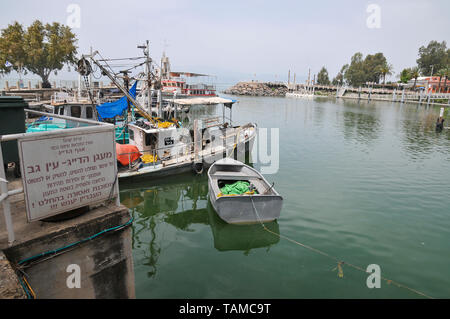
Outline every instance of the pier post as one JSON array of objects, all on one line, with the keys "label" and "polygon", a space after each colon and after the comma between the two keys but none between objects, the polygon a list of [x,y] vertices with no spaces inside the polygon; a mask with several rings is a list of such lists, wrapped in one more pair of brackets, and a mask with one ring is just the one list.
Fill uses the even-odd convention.
[{"label": "pier post", "polygon": [[41,89],[42,89],[42,83],[40,80],[38,83],[38,88]]},{"label": "pier post", "polygon": [[370,102],[371,99],[372,87],[369,86],[369,90],[368,101]]},{"label": "pier post", "polygon": [[7,81],[5,81],[5,90],[8,91],[9,91],[9,82]]},{"label": "pier post", "polygon": [[394,89],[393,94],[393,96],[392,101],[395,102],[396,100],[396,90],[398,89]]},{"label": "pier post", "polygon": [[405,87],[403,87],[401,99],[401,103],[404,103]]},{"label": "pier post", "polygon": [[421,105],[422,101],[422,97],[423,93],[422,90],[419,94],[419,105]]},{"label": "pier post", "polygon": [[28,81],[28,89],[31,90],[31,81]]},{"label": "pier post", "polygon": [[359,86],[358,93],[358,100],[362,99],[361,98],[361,86]]}]

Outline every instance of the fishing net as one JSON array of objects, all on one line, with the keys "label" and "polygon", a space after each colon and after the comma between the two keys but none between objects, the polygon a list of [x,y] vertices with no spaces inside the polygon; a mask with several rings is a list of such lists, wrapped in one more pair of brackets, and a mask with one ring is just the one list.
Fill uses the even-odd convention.
[{"label": "fishing net", "polygon": [[237,181],[237,182],[230,184],[225,185],[225,186],[220,189],[222,194],[225,195],[241,195],[252,191],[250,188],[250,183],[245,181]]}]

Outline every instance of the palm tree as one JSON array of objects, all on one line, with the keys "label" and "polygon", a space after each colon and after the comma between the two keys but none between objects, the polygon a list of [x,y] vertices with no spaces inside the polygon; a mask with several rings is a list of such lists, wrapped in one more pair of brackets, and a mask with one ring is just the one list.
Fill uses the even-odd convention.
[{"label": "palm tree", "polygon": [[437,93],[440,93],[441,87],[441,82],[442,76],[443,78],[446,74],[446,70],[444,69],[440,69],[437,73],[437,74],[439,77],[439,81]]},{"label": "palm tree", "polygon": [[380,72],[383,76],[383,86],[385,83],[386,75],[392,75],[393,69],[393,68],[392,64],[390,64],[386,63],[385,65],[381,66],[380,71]]},{"label": "palm tree", "polygon": [[419,76],[419,71],[418,67],[414,67],[413,69],[412,67],[411,74],[411,78],[414,78],[415,82],[414,80],[413,90],[417,89],[416,88],[417,79]]},{"label": "palm tree", "polygon": [[447,82],[450,71],[449,67],[448,66],[444,68],[444,75],[445,79],[444,86],[446,92],[447,90]]}]

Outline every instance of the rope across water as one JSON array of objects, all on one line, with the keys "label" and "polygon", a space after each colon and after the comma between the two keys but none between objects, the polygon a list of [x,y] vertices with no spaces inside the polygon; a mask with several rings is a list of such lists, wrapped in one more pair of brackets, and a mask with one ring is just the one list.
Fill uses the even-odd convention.
[{"label": "rope across water", "polygon": [[[315,248],[297,241],[286,236],[275,232],[267,228],[264,224],[257,211],[252,198],[251,199],[252,203],[255,214],[259,222],[264,230],[280,238],[282,238],[288,241],[311,251],[315,252],[336,262],[337,262],[338,275],[341,279],[343,276],[343,270],[342,266],[345,265],[365,273],[369,273],[361,267],[341,260],[334,256]],[[434,298],[422,292],[382,276],[379,278],[388,283],[407,290],[423,297],[430,299],[434,299]]]}]

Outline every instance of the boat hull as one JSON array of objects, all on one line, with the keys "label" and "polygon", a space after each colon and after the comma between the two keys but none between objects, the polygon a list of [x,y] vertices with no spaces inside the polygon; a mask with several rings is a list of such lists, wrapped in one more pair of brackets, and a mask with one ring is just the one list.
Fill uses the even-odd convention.
[{"label": "boat hull", "polygon": [[[118,174],[119,182],[130,182],[151,177],[152,178],[160,178],[183,173],[193,171],[193,167],[194,161],[171,165],[164,167],[160,165],[154,168],[150,167],[148,171],[120,172]],[[239,143],[234,150],[233,157],[241,158],[245,158],[245,155],[252,151],[253,146],[256,135],[252,135],[244,142]],[[230,154],[220,152],[205,156],[202,161],[204,169],[208,168],[216,161],[225,157]],[[232,150],[228,148],[228,153]]]},{"label": "boat hull", "polygon": [[[256,195],[240,196],[225,196],[217,198],[215,194],[210,190],[210,200],[212,205],[221,219],[230,224],[240,224],[266,222],[272,221],[279,218],[282,207],[282,196],[271,195],[267,196],[265,195],[260,196]],[[212,189],[211,184],[208,188]]]}]

